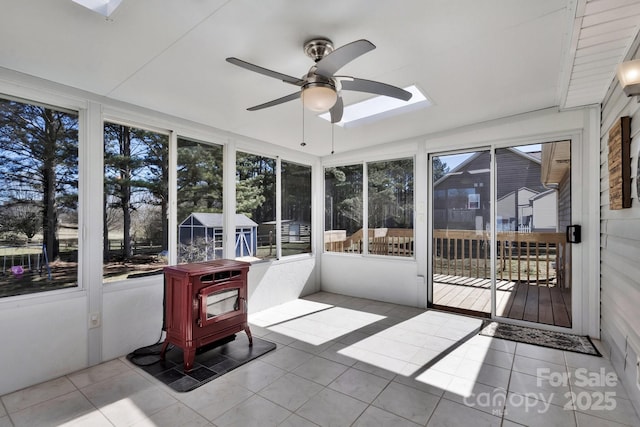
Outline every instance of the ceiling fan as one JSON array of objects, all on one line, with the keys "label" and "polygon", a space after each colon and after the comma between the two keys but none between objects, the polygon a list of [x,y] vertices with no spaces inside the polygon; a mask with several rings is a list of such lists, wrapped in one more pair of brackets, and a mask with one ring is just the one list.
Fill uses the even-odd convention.
[{"label": "ceiling fan", "polygon": [[405,90],[385,83],[346,76],[334,75],[338,70],[356,58],[374,49],[375,45],[364,39],[355,41],[334,50],[332,41],[325,38],[314,38],[304,43],[304,53],[316,62],[302,78],[298,78],[267,69],[233,57],[226,58],[227,62],[264,75],[275,78],[287,83],[300,87],[298,91],[280,98],[248,108],[250,112],[284,103],[302,97],[304,106],[312,111],[321,112],[330,111],[331,123],[339,122],[342,118],[344,108],[341,94],[341,90],[364,92],[396,98],[407,101],[411,98],[412,94]]}]

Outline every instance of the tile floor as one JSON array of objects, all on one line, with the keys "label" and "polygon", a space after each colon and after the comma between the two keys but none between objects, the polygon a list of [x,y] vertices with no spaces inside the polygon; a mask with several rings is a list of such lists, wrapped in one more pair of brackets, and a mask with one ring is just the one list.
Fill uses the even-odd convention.
[{"label": "tile floor", "polygon": [[431,311],[326,293],[319,293],[251,316],[252,333],[278,344],[276,350],[188,393],[177,393],[156,381],[123,358],[114,360],[3,396],[0,400],[0,426],[226,426],[521,426],[639,426],[640,420],[607,359],[522,344],[476,335],[481,320],[437,311]]}]

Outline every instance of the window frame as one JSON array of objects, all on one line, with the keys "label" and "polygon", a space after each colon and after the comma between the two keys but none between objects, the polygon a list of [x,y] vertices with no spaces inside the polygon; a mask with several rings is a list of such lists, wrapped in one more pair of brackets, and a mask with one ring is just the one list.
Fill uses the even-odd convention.
[{"label": "window frame", "polygon": [[0,307],[18,304],[22,301],[61,300],[81,296],[85,288],[83,279],[86,269],[82,261],[85,248],[82,230],[80,226],[83,222],[84,217],[87,187],[85,178],[87,169],[86,151],[87,142],[86,129],[87,103],[71,97],[54,95],[21,87],[17,95],[2,91],[2,85],[0,85],[0,98],[6,101],[31,105],[38,107],[49,108],[58,112],[77,115],[77,210],[78,222],[77,251],[76,284],[72,286],[28,293],[23,293],[4,297],[0,297]]},{"label": "window frame", "polygon": [[362,215],[362,230],[369,230],[369,198],[368,189],[369,185],[368,178],[368,165],[372,163],[390,162],[404,160],[412,160],[413,187],[413,199],[412,204],[413,226],[412,230],[414,245],[413,256],[383,255],[369,253],[369,248],[368,239],[363,239],[362,253],[327,251],[324,239],[324,233],[321,239],[322,250],[322,254],[329,254],[333,256],[357,256],[365,258],[372,258],[403,261],[411,261],[415,262],[417,259],[415,246],[416,230],[416,195],[415,191],[416,185],[416,153],[408,153],[404,156],[402,153],[394,156],[377,156],[366,160],[356,161],[350,161],[346,160],[338,163],[329,162],[322,164],[323,190],[323,206],[322,227],[323,233],[326,229],[326,222],[326,196],[327,192],[326,183],[326,169],[330,168],[362,165],[363,169],[362,194],[362,204],[363,210]]},{"label": "window frame", "polygon": [[[276,186],[277,190],[276,199],[277,204],[276,226],[276,236],[278,252],[277,259],[291,259],[297,257],[307,257],[315,254],[314,243],[314,213],[313,209],[315,205],[313,200],[314,176],[314,170],[313,166],[299,162],[285,159],[278,157],[276,170],[277,172],[276,178],[277,182]],[[309,168],[310,180],[309,194],[310,206],[309,228],[310,232],[309,240],[310,249],[308,252],[304,252],[288,255],[282,255],[282,200],[283,194],[282,167],[283,162],[302,167]]]},{"label": "window frame", "polygon": [[[169,148],[169,167],[170,171],[169,192],[169,198],[176,203],[170,203],[169,216],[169,265],[177,265],[179,261],[179,251],[180,239],[179,228],[182,221],[178,217],[178,205],[179,201],[178,186],[178,152],[180,140],[185,140],[197,144],[207,146],[218,147],[221,151],[221,163],[222,169],[221,180],[222,184],[221,193],[221,198],[222,210],[221,214],[223,218],[222,227],[218,234],[216,229],[212,232],[215,240],[215,236],[220,235],[222,258],[227,257],[224,250],[225,246],[225,223],[224,219],[225,209],[225,190],[224,186],[225,172],[225,152],[227,149],[224,144],[184,135],[183,133],[172,132]],[[214,255],[216,250],[214,241]],[[175,248],[172,252],[171,248]]]},{"label": "window frame", "polygon": [[416,258],[415,242],[416,238],[416,199],[415,195],[416,171],[416,160],[415,156],[405,156],[407,157],[402,157],[380,160],[378,159],[365,162],[366,176],[366,199],[362,204],[366,207],[367,231],[371,228],[369,224],[369,165],[375,163],[388,163],[405,160],[411,160],[412,164],[411,172],[412,174],[412,210],[411,214],[413,227],[410,229],[412,230],[413,254],[409,256],[375,254],[369,252],[368,240],[365,245],[366,249],[366,256],[379,257],[386,259],[394,259],[415,260]]},{"label": "window frame", "polygon": [[[172,232],[172,224],[175,229],[177,212],[174,201],[176,194],[175,190],[177,179],[177,142],[176,133],[170,129],[168,121],[165,127],[158,126],[155,120],[141,118],[129,113],[130,118],[123,118],[121,111],[117,114],[102,114],[100,131],[102,135],[102,144],[100,148],[102,162],[100,168],[101,172],[100,191],[101,200],[104,196],[104,187],[105,183],[104,168],[104,128],[106,123],[112,123],[118,125],[134,128],[167,136],[168,148],[168,164],[167,189],[168,199],[167,213],[169,217],[167,227],[168,255],[166,265],[175,265],[177,257],[177,246],[176,242],[177,233]],[[104,253],[101,258],[101,267],[100,271],[101,285],[106,288],[113,287],[129,286],[133,284],[144,283],[152,278],[161,276],[161,272],[145,276],[109,281],[104,281]],[[100,244],[104,248],[104,234]],[[104,214],[102,206],[100,212],[101,219]]]}]

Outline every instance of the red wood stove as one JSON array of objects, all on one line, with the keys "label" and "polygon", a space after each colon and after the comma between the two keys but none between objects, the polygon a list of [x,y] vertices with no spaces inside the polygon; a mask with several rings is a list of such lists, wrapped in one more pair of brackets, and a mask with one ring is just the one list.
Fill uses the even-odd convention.
[{"label": "red wood stove", "polygon": [[165,323],[166,337],[161,350],[163,360],[168,344],[171,343],[181,348],[184,355],[184,372],[190,371],[193,367],[196,349],[244,330],[248,337],[250,345],[252,345],[252,337],[247,320],[247,276],[250,264],[246,262],[225,259],[164,267],[165,293]]}]

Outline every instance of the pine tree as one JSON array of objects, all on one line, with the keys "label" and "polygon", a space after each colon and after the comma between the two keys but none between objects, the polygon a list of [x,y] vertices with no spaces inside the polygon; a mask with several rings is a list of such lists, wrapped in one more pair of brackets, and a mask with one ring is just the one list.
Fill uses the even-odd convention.
[{"label": "pine tree", "polygon": [[[76,114],[54,110],[47,107],[0,99],[0,181],[4,184],[0,190],[0,201],[4,204],[25,204],[39,207],[42,233],[48,259],[53,260],[59,256],[59,242],[58,238],[59,214],[62,210],[77,211],[78,191],[78,118]],[[25,231],[24,227],[22,232],[33,237],[32,231]]]}]

